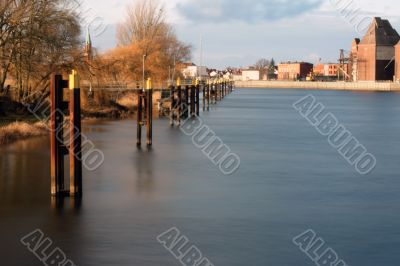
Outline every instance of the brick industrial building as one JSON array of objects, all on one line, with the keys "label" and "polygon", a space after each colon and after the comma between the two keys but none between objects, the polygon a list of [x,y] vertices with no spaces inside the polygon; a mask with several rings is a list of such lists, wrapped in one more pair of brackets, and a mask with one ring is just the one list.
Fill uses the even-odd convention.
[{"label": "brick industrial building", "polygon": [[305,79],[313,70],[313,64],[304,62],[288,62],[286,63],[282,63],[278,65],[278,80],[294,80]]},{"label": "brick industrial building", "polygon": [[318,76],[333,77],[337,77],[338,75],[339,64],[332,63],[328,63],[324,64],[319,63],[314,66],[314,75]]},{"label": "brick industrial building", "polygon": [[[396,66],[400,63],[400,47],[397,46],[400,40],[400,36],[392,26],[388,20],[375,17],[365,36],[361,40],[357,39],[353,40],[350,54],[349,73],[348,73],[352,81],[374,81],[393,80]],[[397,74],[400,74],[400,68],[396,69]],[[400,75],[397,75],[397,79],[399,79]],[[396,49],[398,53],[396,57]]]}]

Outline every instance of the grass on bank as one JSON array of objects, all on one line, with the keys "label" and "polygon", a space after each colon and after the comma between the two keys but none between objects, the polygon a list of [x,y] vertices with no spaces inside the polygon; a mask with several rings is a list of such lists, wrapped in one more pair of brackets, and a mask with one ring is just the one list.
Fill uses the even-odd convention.
[{"label": "grass on bank", "polygon": [[24,122],[15,122],[5,126],[0,127],[0,145],[9,144],[18,140],[34,137],[42,136],[48,133],[48,126],[43,122],[30,123]]}]

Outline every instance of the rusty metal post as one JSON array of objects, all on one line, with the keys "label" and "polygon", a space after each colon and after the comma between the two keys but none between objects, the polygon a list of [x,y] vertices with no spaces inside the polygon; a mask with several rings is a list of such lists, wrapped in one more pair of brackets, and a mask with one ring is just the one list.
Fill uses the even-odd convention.
[{"label": "rusty metal post", "polygon": [[211,92],[210,87],[211,85],[209,81],[207,81],[207,93],[206,91],[207,97],[207,111],[211,110],[210,109],[210,94]]},{"label": "rusty metal post", "polygon": [[210,91],[210,104],[213,104],[214,102],[214,91],[215,83],[213,82],[210,83],[210,89],[209,87]]},{"label": "rusty metal post", "polygon": [[[51,80],[50,92],[51,106],[51,130],[50,135],[51,157],[51,195],[58,197],[63,196],[67,196],[82,197],[82,160],[81,137],[81,120],[80,99],[79,78],[75,70],[68,80],[63,80],[61,75],[52,75]],[[64,173],[64,157],[70,153],[70,190],[65,190]],[[69,109],[70,114],[69,127],[70,127],[68,148],[64,142],[64,124],[65,112]],[[63,90],[70,87],[70,102],[63,101]]]},{"label": "rusty metal post", "polygon": [[183,104],[182,97],[182,92],[181,81],[179,77],[177,80],[177,96],[178,100],[177,101],[177,122],[178,126],[180,126],[182,115],[182,102]]},{"label": "rusty metal post", "polygon": [[141,146],[142,132],[142,126],[143,108],[143,103],[142,90],[140,90],[139,92],[138,90],[137,101],[137,140],[137,146],[139,147]]},{"label": "rusty metal post", "polygon": [[213,98],[213,103],[216,104],[217,100],[217,94],[218,96],[217,90],[218,92],[217,87],[217,82],[215,81],[213,85],[213,94],[214,92],[213,96],[214,100]]},{"label": "rusty metal post", "polygon": [[52,75],[51,80],[50,92],[51,106],[51,132],[50,136],[51,156],[51,195],[55,196],[59,196],[63,193],[64,189],[64,156],[65,154],[63,142],[63,127],[64,117],[62,108],[63,102],[63,88],[64,82],[61,75]]},{"label": "rusty metal post", "polygon": [[189,116],[190,109],[189,108],[190,104],[189,106],[189,102],[190,86],[188,85],[186,85],[185,94],[185,106],[186,108],[184,109],[185,113],[185,118],[188,118]]},{"label": "rusty metal post", "polygon": [[219,100],[219,96],[220,98],[219,93],[219,81],[217,81],[215,85],[216,96],[215,99],[216,97],[215,102],[216,104]]},{"label": "rusty metal post", "polygon": [[199,80],[196,80],[195,90],[196,94],[195,96],[196,102],[196,116],[200,116],[200,85]]},{"label": "rusty metal post", "polygon": [[70,116],[70,145],[69,149],[70,161],[70,197],[82,197],[83,193],[82,184],[82,156],[81,149],[82,151],[81,136],[81,115],[80,92],[80,84],[79,77],[75,71],[73,71],[69,78],[70,100],[69,104]]},{"label": "rusty metal post", "polygon": [[146,117],[147,117],[146,123],[147,131],[147,145],[148,147],[152,146],[153,138],[153,127],[152,129],[153,123],[153,88],[151,79],[150,78],[147,80],[146,93],[146,97],[147,103],[146,105],[147,109],[147,113]]},{"label": "rusty metal post", "polygon": [[170,125],[173,126],[174,126],[175,114],[175,107],[176,109],[175,102],[175,88],[173,84],[171,84],[170,87],[170,100],[171,104],[170,109]]},{"label": "rusty metal post", "polygon": [[220,96],[221,102],[224,97],[223,82],[224,81],[220,80]]},{"label": "rusty metal post", "polygon": [[184,102],[184,106],[183,111],[184,109],[183,115],[185,119],[189,117],[189,95],[190,89],[189,85],[186,85],[185,88],[184,93],[185,91],[184,95],[185,93]]},{"label": "rusty metal post", "polygon": [[225,80],[223,84],[224,92],[225,97],[227,94],[226,86],[226,82]]},{"label": "rusty metal post", "polygon": [[220,101],[224,100],[223,99],[223,84],[221,80],[219,82],[219,86],[220,94],[219,92],[220,97]]},{"label": "rusty metal post", "polygon": [[218,81],[217,84],[217,101],[221,101],[222,100],[221,95],[221,90],[220,81]]},{"label": "rusty metal post", "polygon": [[210,86],[211,86],[210,91],[211,104],[215,104],[215,97],[216,91],[215,87],[216,89],[216,85],[215,81],[211,83]]},{"label": "rusty metal post", "polygon": [[195,116],[196,101],[195,96],[196,98],[196,88],[192,80],[192,84],[189,89],[190,93],[190,116]]},{"label": "rusty metal post", "polygon": [[206,84],[202,84],[202,89],[203,97],[202,101],[203,99],[203,112],[207,111],[206,110],[206,90],[207,86]]}]

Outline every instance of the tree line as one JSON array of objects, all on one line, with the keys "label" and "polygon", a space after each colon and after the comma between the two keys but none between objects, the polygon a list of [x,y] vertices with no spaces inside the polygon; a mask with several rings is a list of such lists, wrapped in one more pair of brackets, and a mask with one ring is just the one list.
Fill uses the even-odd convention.
[{"label": "tree line", "polygon": [[167,15],[164,7],[159,1],[153,0],[139,0],[128,6],[124,21],[119,24],[117,28],[117,47],[97,57],[97,61],[94,64],[94,72],[96,79],[99,83],[107,81],[118,82],[122,83],[132,81],[141,81],[143,78],[143,63],[144,65],[145,77],[151,77],[153,80],[161,82],[178,75],[176,71],[181,63],[191,60],[191,45],[181,42],[177,36],[172,25],[167,22]]},{"label": "tree line", "polygon": [[0,90],[5,91],[7,80],[13,80],[14,85],[17,89],[17,93],[19,98],[23,97],[31,91],[45,88],[48,84],[48,80],[51,73],[67,67],[71,67],[80,57],[79,51],[80,39],[80,26],[76,15],[76,11],[67,8],[64,0],[0,0]]},{"label": "tree line", "polygon": [[124,21],[117,28],[117,47],[103,53],[96,53],[90,63],[86,58],[82,36],[80,12],[76,9],[77,5],[71,5],[70,0],[0,0],[0,94],[4,93],[11,83],[16,89],[18,98],[22,98],[31,92],[36,91],[48,92],[50,74],[54,72],[66,73],[73,68],[80,70],[82,79],[89,79],[93,77],[99,84],[112,81],[121,83],[133,80],[141,80],[143,58],[146,64],[145,75],[158,80],[166,80],[181,62],[190,60],[191,54],[191,46],[179,41],[171,24],[167,23],[165,7],[155,0],[138,0],[128,7]]}]

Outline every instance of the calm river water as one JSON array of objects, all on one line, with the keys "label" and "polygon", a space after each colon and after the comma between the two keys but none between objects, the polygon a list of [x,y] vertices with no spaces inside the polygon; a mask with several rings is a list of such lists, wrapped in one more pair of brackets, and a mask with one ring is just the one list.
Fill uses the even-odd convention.
[{"label": "calm river water", "polygon": [[[136,149],[136,127],[134,121],[103,122],[84,126],[85,133],[105,155],[105,163],[94,172],[84,171],[84,198],[80,204],[68,199],[56,205],[50,198],[49,153],[48,137],[21,141],[0,150],[0,266],[44,265],[20,243],[20,238],[38,228],[77,265],[127,265],[152,266],[182,265],[157,241],[156,236],[175,226],[216,266],[249,265],[295,266],[315,264],[292,243],[292,238],[309,229],[313,230],[349,265],[369,266],[400,265],[400,94],[379,93],[328,92],[291,90],[235,90],[235,92],[202,116],[204,120],[231,149],[240,156],[241,166],[233,176],[225,176],[192,144],[191,139],[175,128],[170,128],[168,119],[155,120],[154,147],[151,151]],[[377,159],[377,166],[370,175],[360,176],[297,111],[291,105],[310,92],[331,111]]]}]

